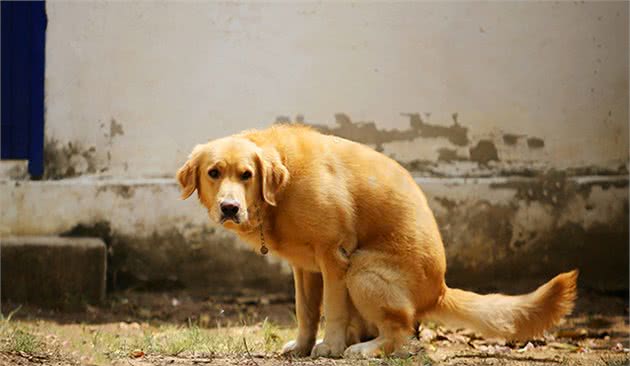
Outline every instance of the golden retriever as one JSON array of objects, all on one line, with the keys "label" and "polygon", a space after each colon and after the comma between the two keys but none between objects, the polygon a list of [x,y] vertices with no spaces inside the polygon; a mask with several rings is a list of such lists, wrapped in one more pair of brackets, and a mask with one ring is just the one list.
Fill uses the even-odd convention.
[{"label": "golden retriever", "polygon": [[[483,295],[447,287],[445,280],[446,263],[442,239],[432,212],[423,193],[407,171],[393,160],[366,146],[338,137],[321,134],[308,127],[288,124],[274,126],[261,131],[251,130],[196,146],[177,174],[184,200],[196,190],[211,219],[237,234],[254,248],[265,253],[267,249],[288,261],[293,269],[298,330],[297,339],[286,344],[282,352],[298,356],[351,357],[372,357],[397,351],[414,332],[414,324],[424,318],[452,325],[469,327],[488,336],[521,339],[539,335],[571,311],[576,295],[577,270],[561,274],[531,293],[519,296]],[[315,343],[322,307],[326,322],[324,340]]]}]

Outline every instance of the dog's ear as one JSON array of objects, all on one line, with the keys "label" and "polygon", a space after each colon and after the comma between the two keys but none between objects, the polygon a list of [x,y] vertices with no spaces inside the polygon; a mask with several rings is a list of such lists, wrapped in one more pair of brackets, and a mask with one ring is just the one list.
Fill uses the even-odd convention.
[{"label": "dog's ear", "polygon": [[289,180],[289,172],[282,162],[276,150],[274,149],[265,149],[257,153],[257,155],[259,162],[259,169],[262,180],[261,186],[262,188],[262,196],[267,203],[273,206],[277,206],[277,199],[279,195],[287,185]]},{"label": "dog's ear", "polygon": [[198,187],[198,170],[199,158],[201,154],[201,149],[204,145],[197,145],[193,150],[185,164],[178,170],[176,177],[179,183],[181,191],[181,195],[182,199],[187,199]]}]

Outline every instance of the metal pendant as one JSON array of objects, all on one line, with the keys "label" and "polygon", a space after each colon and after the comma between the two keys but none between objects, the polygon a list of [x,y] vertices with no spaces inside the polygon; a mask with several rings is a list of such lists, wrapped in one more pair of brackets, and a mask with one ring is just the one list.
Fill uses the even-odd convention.
[{"label": "metal pendant", "polygon": [[268,248],[263,244],[260,248],[260,252],[262,255],[266,255],[268,252]]}]

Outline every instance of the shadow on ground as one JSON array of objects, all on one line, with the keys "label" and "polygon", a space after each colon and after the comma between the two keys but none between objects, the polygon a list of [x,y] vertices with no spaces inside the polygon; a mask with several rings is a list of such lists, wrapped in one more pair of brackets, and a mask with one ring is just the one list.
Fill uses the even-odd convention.
[{"label": "shadow on ground", "polygon": [[430,323],[422,325],[407,351],[410,357],[367,360],[287,359],[279,354],[282,344],[295,336],[294,300],[285,294],[267,294],[243,293],[238,296],[193,296],[183,291],[163,293],[129,291],[111,294],[101,306],[86,306],[78,311],[52,310],[3,302],[0,326],[0,365],[131,365],[135,366],[158,365],[247,365],[259,366],[292,365],[515,365],[555,364],[560,365],[627,365],[630,361],[630,350],[627,294],[608,294],[581,290],[575,312],[566,321],[540,338],[514,343],[485,338],[463,329],[446,329]]}]

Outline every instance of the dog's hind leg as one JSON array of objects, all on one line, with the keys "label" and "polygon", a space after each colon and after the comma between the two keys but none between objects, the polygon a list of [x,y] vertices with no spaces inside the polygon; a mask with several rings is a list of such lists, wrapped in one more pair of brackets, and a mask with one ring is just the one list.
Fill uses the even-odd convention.
[{"label": "dog's hind leg", "polygon": [[346,334],[346,345],[348,346],[373,339],[377,337],[378,331],[375,326],[364,319],[350,300],[350,314],[348,326]]},{"label": "dog's hind leg", "polygon": [[352,256],[350,267],[346,277],[346,281],[351,299],[359,312],[368,322],[375,324],[378,330],[378,336],[370,341],[356,344],[347,348],[344,354],[345,357],[374,357],[384,354],[391,354],[398,350],[408,339],[414,333],[415,311],[413,303],[409,295],[409,291],[405,286],[406,282],[401,270],[394,265],[386,265],[388,261],[384,255],[380,253],[367,251],[358,251]]}]

